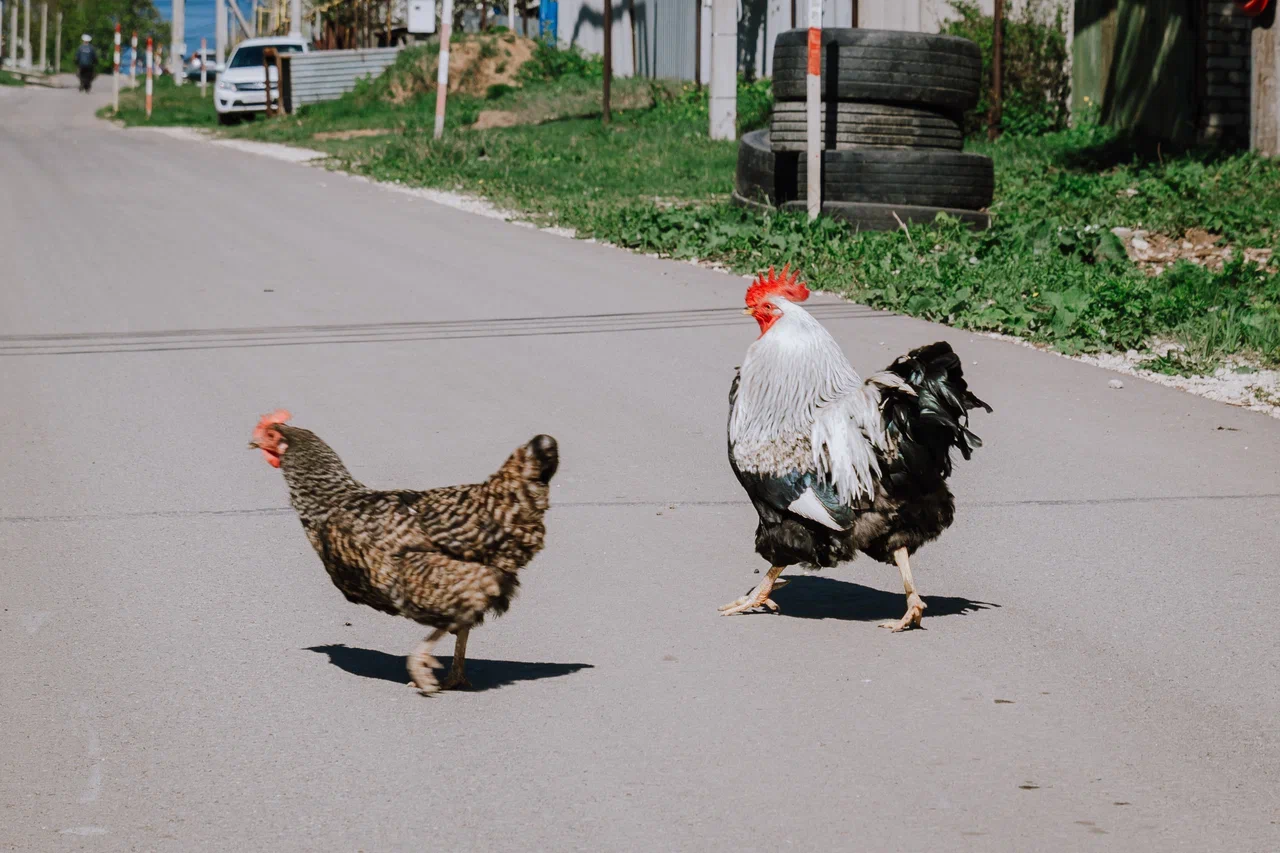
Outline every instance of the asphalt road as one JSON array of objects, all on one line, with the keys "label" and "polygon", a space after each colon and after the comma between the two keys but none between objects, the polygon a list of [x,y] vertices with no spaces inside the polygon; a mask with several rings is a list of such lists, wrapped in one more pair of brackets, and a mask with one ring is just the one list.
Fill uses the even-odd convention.
[{"label": "asphalt road", "polygon": [[[754,517],[723,457],[727,385],[756,327],[739,313],[744,280],[477,217],[322,170],[106,124],[90,116],[106,92],[0,91],[0,848],[20,850],[975,850],[1273,851],[1280,848],[1280,571],[1280,421],[1132,379],[1111,391],[1107,372],[1027,349],[827,300],[816,310],[865,373],[912,346],[946,336],[963,355],[973,388],[997,410],[974,424],[987,445],[955,474],[958,521],[914,562],[928,606],[924,630],[894,635],[874,625],[905,610],[897,572],[867,559],[798,580],[776,595],[783,614],[719,618],[715,608],[755,584]],[[281,406],[327,439],[365,483],[416,488],[478,480],[538,431],[562,442],[546,551],[529,567],[513,610],[471,636],[471,691],[424,698],[406,686],[403,657],[425,633],[412,623],[347,604],[331,585],[289,510],[281,476],[245,446],[259,413]]]}]

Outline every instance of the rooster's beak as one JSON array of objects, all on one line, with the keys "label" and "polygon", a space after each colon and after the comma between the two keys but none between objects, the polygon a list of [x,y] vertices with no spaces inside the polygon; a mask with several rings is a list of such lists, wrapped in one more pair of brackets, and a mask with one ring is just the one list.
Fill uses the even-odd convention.
[{"label": "rooster's beak", "polygon": [[745,315],[751,315],[753,312],[752,308],[748,307],[745,307],[742,312]]},{"label": "rooster's beak", "polygon": [[250,441],[248,444],[248,449],[259,449],[259,444],[255,441]]}]

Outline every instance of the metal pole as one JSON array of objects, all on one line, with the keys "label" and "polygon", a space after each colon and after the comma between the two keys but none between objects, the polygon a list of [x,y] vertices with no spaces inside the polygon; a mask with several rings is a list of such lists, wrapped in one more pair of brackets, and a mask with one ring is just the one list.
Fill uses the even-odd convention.
[{"label": "metal pole", "polygon": [[119,78],[121,51],[121,33],[120,24],[116,23],[114,28],[113,41],[113,111],[118,114],[119,108]]},{"label": "metal pole", "polygon": [[816,219],[821,211],[822,195],[822,147],[820,114],[821,110],[821,47],[822,25],[822,0],[809,0],[806,91],[807,141],[806,159],[807,165],[807,207],[808,217],[811,221]]},{"label": "metal pole", "polygon": [[1000,134],[1000,126],[1002,119],[1002,81],[1004,0],[994,0],[993,19],[993,42],[991,102],[988,117],[988,139],[995,140]]},{"label": "metal pole", "polygon": [[215,69],[221,74],[225,57],[228,24],[227,15],[226,0],[216,0],[215,5],[215,58],[216,62]]},{"label": "metal pole", "polygon": [[612,0],[604,0],[603,7],[603,81],[602,104],[602,122],[608,124],[611,120],[611,92],[612,70]]},{"label": "metal pole", "polygon": [[710,137],[714,140],[733,140],[736,135],[737,14],[737,0],[712,0],[710,70]]},{"label": "metal pole", "polygon": [[207,84],[207,64],[206,60],[207,54],[207,38],[201,37],[201,52],[200,87],[202,97],[206,94]]},{"label": "metal pole", "polygon": [[697,90],[701,92],[702,82],[702,46],[703,24],[703,0],[695,0],[695,83]]},{"label": "metal pole", "polygon": [[131,52],[130,75],[131,85],[136,83],[136,70],[138,63],[138,40],[136,30],[131,34]]},{"label": "metal pole", "polygon": [[54,66],[55,74],[60,74],[61,60],[61,40],[62,18],[62,11],[57,11],[55,19],[55,45]]},{"label": "metal pole", "polygon": [[172,0],[172,24],[170,58],[170,69],[176,86],[180,86],[184,83],[185,75],[184,71],[183,58],[186,52],[185,37],[185,0]]},{"label": "metal pole", "polygon": [[146,51],[145,55],[146,65],[145,94],[145,108],[147,120],[151,117],[152,111],[153,81],[153,44],[152,37],[148,36],[146,42]]},{"label": "metal pole", "polygon": [[41,40],[39,54],[39,69],[43,74],[47,69],[47,26],[48,22],[47,15],[47,3],[41,3]]},{"label": "metal pole", "polygon": [[437,92],[434,134],[434,139],[439,139],[443,136],[448,80],[449,46],[451,36],[453,12],[453,0],[443,0],[440,29],[440,44],[437,79]]}]

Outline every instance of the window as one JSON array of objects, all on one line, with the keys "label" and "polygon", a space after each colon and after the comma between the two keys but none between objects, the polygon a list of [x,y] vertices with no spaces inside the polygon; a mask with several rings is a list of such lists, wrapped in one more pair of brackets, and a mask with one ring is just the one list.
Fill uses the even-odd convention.
[{"label": "window", "polygon": [[229,68],[253,67],[261,67],[263,63],[263,54],[266,47],[274,47],[280,53],[288,53],[301,52],[303,47],[299,44],[280,44],[278,45],[261,45],[245,46],[236,50],[228,65]]}]

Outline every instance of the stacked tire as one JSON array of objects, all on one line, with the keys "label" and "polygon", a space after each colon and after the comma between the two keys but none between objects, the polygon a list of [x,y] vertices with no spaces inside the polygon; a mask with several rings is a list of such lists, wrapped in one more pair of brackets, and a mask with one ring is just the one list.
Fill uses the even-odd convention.
[{"label": "stacked tire", "polygon": [[[963,152],[962,114],[977,103],[982,71],[978,46],[963,38],[919,33],[830,27],[821,31],[821,115],[823,212],[872,231],[896,228],[901,221],[930,222],[942,211],[984,228],[990,222],[983,210],[991,203],[994,180],[990,158]],[[774,109],[770,130],[746,134],[740,143],[735,198],[741,204],[805,209],[808,177],[806,161],[807,139],[806,87],[808,30],[791,30],[777,36],[773,60]]]}]

